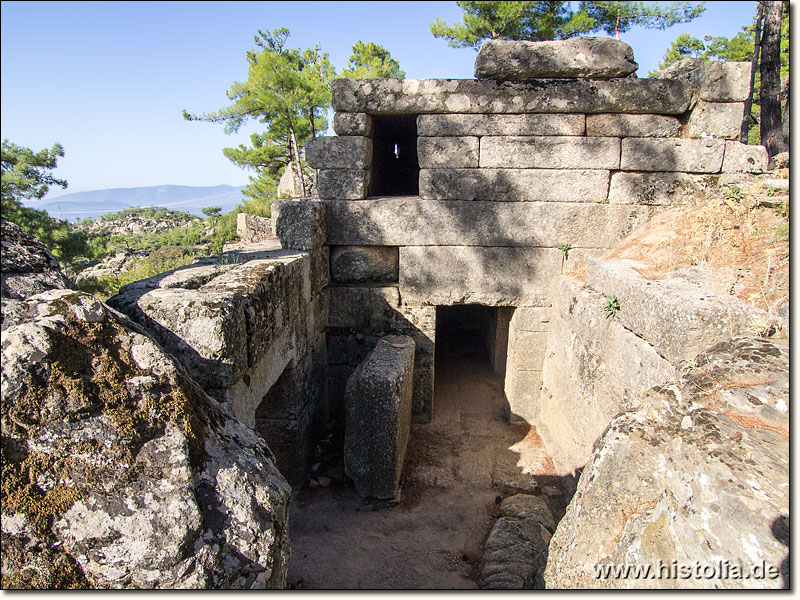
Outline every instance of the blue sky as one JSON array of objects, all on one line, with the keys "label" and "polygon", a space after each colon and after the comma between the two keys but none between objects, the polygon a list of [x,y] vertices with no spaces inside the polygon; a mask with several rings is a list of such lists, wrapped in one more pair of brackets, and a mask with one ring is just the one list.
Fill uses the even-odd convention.
[{"label": "blue sky", "polygon": [[[238,135],[224,135],[222,125],[186,122],[180,117],[183,108],[195,113],[215,110],[228,104],[225,92],[233,81],[246,79],[246,51],[253,47],[253,35],[260,29],[290,28],[289,46],[306,48],[320,42],[338,71],[345,67],[355,41],[373,41],[387,47],[410,78],[472,78],[475,52],[469,49],[454,49],[430,34],[429,25],[437,16],[450,23],[461,20],[461,9],[453,2],[3,2],[0,24],[1,70],[0,128],[2,137],[36,150],[61,142],[67,152],[55,174],[69,182],[69,190],[53,189],[48,198],[65,193],[97,189],[171,184],[188,185],[246,185],[248,174],[225,159],[220,149],[248,142],[248,133],[259,130],[257,123],[243,128]],[[633,30],[622,36],[633,48],[642,78],[657,65],[672,40],[680,33],[732,36],[752,20],[757,2],[709,1],[705,14],[693,22],[664,30]]]}]

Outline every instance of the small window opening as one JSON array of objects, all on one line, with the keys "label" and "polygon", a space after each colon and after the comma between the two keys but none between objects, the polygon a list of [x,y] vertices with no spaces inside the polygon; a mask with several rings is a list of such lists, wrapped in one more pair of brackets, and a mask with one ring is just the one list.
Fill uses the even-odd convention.
[{"label": "small window opening", "polygon": [[373,119],[373,154],[369,192],[369,196],[392,196],[419,195],[419,166],[417,154],[417,128],[416,123],[417,115],[375,115]]}]

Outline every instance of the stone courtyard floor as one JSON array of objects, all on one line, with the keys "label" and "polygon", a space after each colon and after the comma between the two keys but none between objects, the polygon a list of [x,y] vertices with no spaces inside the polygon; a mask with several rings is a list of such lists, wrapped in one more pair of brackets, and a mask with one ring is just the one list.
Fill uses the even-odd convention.
[{"label": "stone courtyard floor", "polygon": [[363,503],[342,473],[341,462],[320,470],[323,486],[308,487],[295,494],[290,505],[290,532],[292,548],[289,572],[290,584],[293,589],[466,589],[480,587],[482,546],[497,516],[497,506],[503,498],[520,493],[543,495],[557,523],[564,514],[567,498],[560,478],[556,476],[535,429],[526,425],[509,425],[504,413],[503,378],[493,373],[487,361],[474,358],[437,358],[433,420],[427,424],[413,424],[402,479],[402,498],[398,507],[376,506]]}]

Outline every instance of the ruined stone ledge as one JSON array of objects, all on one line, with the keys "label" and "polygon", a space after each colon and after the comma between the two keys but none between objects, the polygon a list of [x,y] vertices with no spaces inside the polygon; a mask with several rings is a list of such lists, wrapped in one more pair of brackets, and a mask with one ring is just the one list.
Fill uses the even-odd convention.
[{"label": "ruined stone ledge", "polygon": [[[557,248],[513,248],[446,246],[409,246],[400,248],[400,295],[404,303],[430,305],[479,304],[493,306],[547,306],[551,303],[552,286],[562,267],[562,252]],[[585,266],[588,258],[601,253],[595,250],[571,250],[565,269],[579,269]]]},{"label": "ruined stone ledge", "polygon": [[257,216],[244,213],[237,213],[236,233],[243,241],[254,243],[266,241],[274,237],[274,233],[272,225],[272,220],[268,217]]},{"label": "ruined stone ledge", "polygon": [[332,84],[332,105],[336,112],[367,112],[373,114],[476,113],[633,113],[682,114],[687,110],[691,96],[691,84],[683,81],[646,79],[585,80],[565,80],[545,79],[521,83],[500,82],[489,80],[424,79],[337,79]]},{"label": "ruined stone ledge", "polygon": [[652,114],[602,114],[598,115],[588,115],[586,119],[586,136],[625,137],[678,137],[682,126],[680,121],[675,117]]},{"label": "ruined stone ledge", "polygon": [[276,223],[275,230],[283,248],[297,250],[313,250],[322,247],[325,243],[325,205],[314,199],[287,199],[279,202],[276,208]]},{"label": "ruined stone ledge", "polygon": [[459,136],[508,135],[542,135],[553,136],[562,135],[583,136],[585,129],[585,115],[581,114],[441,114],[437,115],[420,115],[417,119],[418,136]]},{"label": "ruined stone ledge", "polygon": [[650,343],[658,353],[677,365],[716,343],[747,332],[752,311],[745,303],[734,297],[717,295],[709,283],[678,276],[664,280],[647,280],[633,267],[645,267],[641,263],[625,260],[596,260],[590,260],[586,274],[586,284],[599,293],[618,298],[620,307],[614,318],[631,331]]},{"label": "ruined stone ledge", "polygon": [[560,169],[618,169],[620,162],[620,139],[603,137],[547,136],[488,136],[480,138],[480,168],[537,168]]},{"label": "ruined stone ledge", "polygon": [[608,78],[625,77],[636,71],[639,65],[633,60],[633,50],[628,44],[611,38],[582,36],[564,40],[547,41],[487,40],[481,46],[475,61],[475,78],[480,79],[522,81],[544,78]]},{"label": "ruined stone ledge", "polygon": [[716,189],[720,175],[704,175],[664,172],[617,172],[612,175],[608,201],[612,204],[673,205],[691,203],[707,195],[709,189]]},{"label": "ruined stone ledge", "polygon": [[518,201],[563,202],[603,202],[608,198],[609,180],[609,170],[577,169],[445,169],[421,169],[419,182],[421,198],[436,200],[468,200],[512,202]]},{"label": "ruined stone ledge", "polygon": [[700,173],[720,173],[725,147],[725,140],[720,139],[642,138],[624,138],[622,144],[621,169],[629,171],[654,171]]},{"label": "ruined stone ledge", "polygon": [[655,75],[653,79],[658,80],[683,80],[694,88],[700,100],[715,102],[744,102],[750,94],[750,74],[751,62],[713,61],[705,61],[701,59],[687,58],[672,64],[666,69]]},{"label": "ruined stone ledge", "polygon": [[447,201],[424,200],[418,197],[392,197],[355,202],[341,201],[326,201],[328,245],[418,246],[467,246],[556,247],[568,243],[577,248],[612,248],[637,227],[644,224],[653,215],[652,207],[592,204],[586,203]]},{"label": "ruined stone ledge", "polygon": [[742,119],[744,112],[744,103],[740,102],[734,103],[730,102],[724,103],[699,101],[692,110],[687,127],[689,137],[696,138],[703,138],[710,137],[734,140],[739,138]]}]

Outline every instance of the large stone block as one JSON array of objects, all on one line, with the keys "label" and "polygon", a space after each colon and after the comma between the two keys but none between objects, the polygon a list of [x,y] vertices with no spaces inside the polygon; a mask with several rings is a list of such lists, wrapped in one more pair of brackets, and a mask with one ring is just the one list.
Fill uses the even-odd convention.
[{"label": "large stone block", "polygon": [[587,115],[586,120],[586,136],[635,137],[678,137],[682,126],[680,121],[675,117],[651,114],[603,114],[599,115]]},{"label": "large stone block", "polygon": [[629,260],[604,260],[594,259],[589,261],[586,276],[586,284],[603,295],[618,297],[620,308],[614,317],[628,329],[647,341],[663,356],[677,365],[716,343],[747,332],[752,312],[746,304],[734,297],[717,295],[710,285],[680,275],[666,280],[647,280],[634,269],[646,266]]},{"label": "large stone block", "polygon": [[599,37],[576,37],[567,40],[537,42],[509,40],[487,40],[481,46],[475,61],[475,78],[480,79],[522,81],[543,78],[607,78],[624,77],[636,71],[638,65],[633,59],[633,49],[627,44],[615,39]]},{"label": "large stone block", "polygon": [[479,156],[479,141],[477,137],[417,137],[417,151],[420,168],[439,168],[443,167],[462,168],[478,168]]},{"label": "large stone block", "polygon": [[372,353],[358,366],[347,382],[344,455],[345,471],[354,482],[357,491],[362,497],[386,500],[399,500],[399,483],[410,430],[415,346],[413,340],[406,336],[387,336],[379,341]]},{"label": "large stone block", "polygon": [[117,296],[109,303],[144,327],[162,346],[182,363],[191,377],[205,387],[225,387],[232,384],[248,366],[248,340],[244,302],[241,296],[234,291],[200,293],[196,290],[172,289],[154,289],[143,294],[135,293],[129,296]]},{"label": "large stone block", "polygon": [[687,128],[689,137],[696,138],[712,137],[714,138],[735,139],[739,138],[744,107],[744,103],[723,103],[699,101],[693,109],[690,115]]},{"label": "large stone block", "polygon": [[513,135],[517,136],[544,135],[550,136],[567,135],[582,136],[585,130],[585,115],[579,114],[440,114],[436,115],[420,115],[417,119],[418,136],[456,136]]},{"label": "large stone block", "polygon": [[514,309],[510,322],[510,327],[517,331],[528,332],[544,332],[548,331],[548,325],[551,315],[551,308],[533,307],[521,307]]},{"label": "large stone block", "polygon": [[725,155],[722,168],[723,173],[735,172],[752,173],[762,173],[766,171],[768,167],[769,158],[765,147],[757,145],[746,145],[736,141],[727,141],[725,147]]},{"label": "large stone block", "polygon": [[687,58],[672,64],[666,69],[655,75],[653,79],[684,81],[692,85],[701,100],[713,102],[744,102],[750,94],[750,74],[751,62],[712,61],[708,62],[701,59]]},{"label": "large stone block", "polygon": [[331,249],[331,276],[333,281],[337,283],[344,283],[361,284],[368,283],[377,284],[398,282],[398,251],[396,247],[374,246],[336,246]]},{"label": "large stone block", "polygon": [[298,250],[310,250],[322,247],[326,243],[325,228],[325,204],[321,202],[312,200],[288,200],[281,203],[276,225],[276,232],[283,248]]},{"label": "large stone block", "polygon": [[513,370],[509,369],[506,374],[504,385],[504,390],[508,404],[506,408],[508,421],[512,424],[525,423],[529,425],[533,425],[539,412],[539,406],[543,377],[542,370]]},{"label": "large stone block", "polygon": [[362,169],[319,169],[317,188],[319,198],[326,199],[359,200],[367,197],[371,171]]},{"label": "large stone block", "polygon": [[444,200],[523,201],[562,202],[603,202],[608,196],[609,170],[535,169],[445,169],[421,169],[420,174],[420,196],[427,199]]},{"label": "large stone block", "polygon": [[272,228],[272,220],[268,217],[264,217],[242,213],[238,213],[236,230],[237,234],[243,241],[252,242],[258,242],[265,241],[274,237],[274,232]]},{"label": "large stone block", "polygon": [[641,173],[631,172],[617,172],[612,175],[608,199],[611,204],[673,205],[692,203],[706,195],[709,189],[716,189],[719,175],[702,175],[682,173],[658,172]]},{"label": "large stone block", "polygon": [[317,169],[370,169],[372,157],[372,140],[364,136],[327,136],[312,139],[306,145],[306,159],[310,167]]},{"label": "large stone block", "polygon": [[[492,306],[548,306],[551,301],[551,287],[562,266],[562,252],[556,248],[515,248],[440,246],[428,247],[410,246],[400,248],[400,295],[404,303],[426,305],[482,304]],[[571,269],[580,269],[594,252],[585,250],[571,250],[569,260]]]},{"label": "large stone block", "polygon": [[334,132],[339,136],[362,136],[371,137],[373,128],[372,116],[365,113],[350,113],[338,112],[334,115],[333,124]]},{"label": "large stone block", "polygon": [[449,201],[441,202],[416,198],[389,198],[357,202],[326,201],[328,241],[331,245],[439,246],[464,246],[557,247],[567,242],[577,248],[612,248],[637,227],[648,221],[654,209],[643,206],[625,206],[582,203]]},{"label": "large stone block", "polygon": [[510,353],[509,351],[507,367],[509,370],[522,371],[541,371],[543,364],[547,339],[547,331],[516,331],[512,325],[509,341]]},{"label": "large stone block", "polygon": [[725,145],[725,141],[721,139],[704,139],[700,140],[672,138],[657,139],[635,138],[622,139],[622,155],[620,169],[632,171],[656,171],[702,173],[718,173],[721,169]]},{"label": "large stone block", "polygon": [[619,169],[620,153],[620,142],[619,138],[560,136],[487,136],[480,139],[480,167],[485,168],[534,168],[557,169]]},{"label": "large stone block", "polygon": [[355,79],[341,78],[332,82],[332,105],[336,112],[366,112],[374,114],[475,113],[611,113],[682,114],[688,108],[691,97],[691,84],[683,81],[647,79],[579,80],[541,80],[515,83],[490,80],[392,79]]},{"label": "large stone block", "polygon": [[534,405],[533,422],[559,474],[571,474],[585,464],[591,454],[593,444],[612,418],[621,411],[640,407],[642,392],[655,384],[668,382],[676,373],[675,367],[662,357],[647,342],[628,330],[615,319],[606,318],[603,309],[603,296],[570,279],[561,278],[556,287],[548,333],[547,349],[543,369],[542,390]]}]

